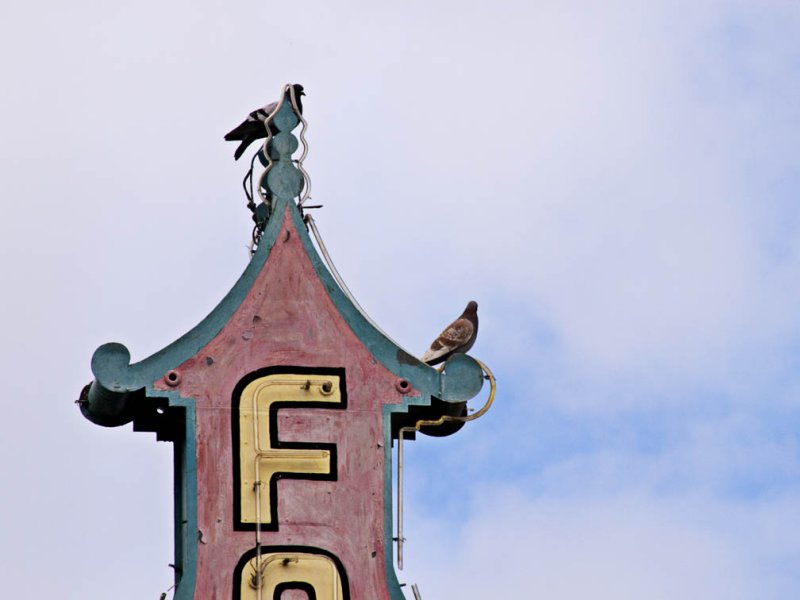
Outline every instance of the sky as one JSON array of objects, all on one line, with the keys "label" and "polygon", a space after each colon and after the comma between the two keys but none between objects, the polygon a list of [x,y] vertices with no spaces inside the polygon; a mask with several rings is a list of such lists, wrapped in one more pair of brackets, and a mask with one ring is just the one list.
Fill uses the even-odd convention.
[{"label": "sky", "polygon": [[287,81],[305,85],[312,199],[324,205],[314,216],[338,268],[362,306],[399,343],[420,353],[471,298],[480,302],[480,336],[472,351],[498,375],[498,396],[490,413],[448,438],[424,438],[407,445],[405,568],[400,580],[417,584],[424,600],[463,598],[784,600],[800,596],[800,138],[800,3],[774,0],[568,1],[246,2],[196,1],[118,3],[5,0],[0,7],[0,168],[3,214],[0,224],[3,414],[1,422],[0,571],[9,598],[54,595],[67,599],[155,599],[172,583],[172,446],[126,427],[106,429],[87,422],[72,402],[91,377],[90,356],[103,342],[122,341],[140,361],[194,327],[222,298],[246,266],[251,225],[240,185],[245,169],[221,137],[253,109],[273,100]]}]

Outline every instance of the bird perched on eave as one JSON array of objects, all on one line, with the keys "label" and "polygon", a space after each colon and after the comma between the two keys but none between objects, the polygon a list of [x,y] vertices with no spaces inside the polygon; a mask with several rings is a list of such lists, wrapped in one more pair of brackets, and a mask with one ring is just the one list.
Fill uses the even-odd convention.
[{"label": "bird perched on eave", "polygon": [[[267,118],[277,107],[277,101],[268,104],[262,108],[257,109],[250,113],[246,119],[239,125],[223,137],[227,141],[241,141],[234,154],[235,161],[239,159],[249,145],[258,139],[267,137],[265,122]],[[294,94],[298,110],[302,115],[302,101],[301,97],[305,95],[303,86],[299,84],[293,84]],[[270,124],[273,136],[278,131]],[[287,101],[289,100],[287,91]]]},{"label": "bird perched on eave", "polygon": [[458,353],[466,353],[473,345],[477,336],[478,329],[477,302],[470,301],[461,315],[453,322],[436,338],[420,360],[431,366],[445,361],[452,355]]}]

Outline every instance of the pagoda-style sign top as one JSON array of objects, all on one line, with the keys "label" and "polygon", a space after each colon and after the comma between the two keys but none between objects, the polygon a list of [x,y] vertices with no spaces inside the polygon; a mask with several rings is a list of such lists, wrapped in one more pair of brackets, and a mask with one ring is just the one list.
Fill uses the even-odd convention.
[{"label": "pagoda-style sign top", "polygon": [[404,598],[393,567],[393,537],[392,516],[392,445],[420,431],[440,435],[454,433],[467,419],[466,401],[479,393],[488,369],[465,354],[454,354],[439,370],[428,366],[399,347],[376,327],[353,300],[332,265],[328,267],[313,246],[307,226],[317,233],[302,204],[308,196],[307,174],[292,157],[300,144],[292,132],[303,120],[290,87],[286,86],[279,102],[265,121],[267,137],[260,155],[267,168],[256,184],[261,202],[253,211],[256,222],[256,248],[244,273],[219,305],[197,326],[161,351],[133,365],[127,347],[113,342],[97,348],[92,359],[93,382],[84,388],[78,405],[89,420],[104,427],[132,423],[135,431],[155,431],[158,439],[175,443],[175,599],[279,600],[286,589],[315,600],[400,600]]}]

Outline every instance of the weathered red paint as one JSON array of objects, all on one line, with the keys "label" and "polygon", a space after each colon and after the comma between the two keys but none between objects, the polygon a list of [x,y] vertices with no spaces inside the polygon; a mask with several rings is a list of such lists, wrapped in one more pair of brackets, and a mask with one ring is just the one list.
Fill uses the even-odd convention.
[{"label": "weathered red paint", "polygon": [[325,442],[337,444],[338,481],[279,480],[278,484],[278,531],[262,531],[262,545],[302,545],[325,549],[338,557],[347,572],[352,600],[389,600],[385,566],[384,514],[385,458],[382,405],[399,403],[402,396],[417,395],[413,389],[398,389],[398,378],[375,360],[350,329],[332,303],[294,231],[288,208],[282,219],[282,227],[266,263],[244,302],[220,333],[196,355],[175,369],[179,381],[159,381],[155,387],[178,391],[180,395],[197,401],[197,467],[199,544],[195,598],[212,600],[232,597],[234,567],[242,555],[256,545],[254,531],[233,531],[233,488],[231,424],[232,390],[246,374],[270,366],[343,367],[346,371],[348,403],[346,410],[296,409],[279,411],[279,436],[282,441]]}]

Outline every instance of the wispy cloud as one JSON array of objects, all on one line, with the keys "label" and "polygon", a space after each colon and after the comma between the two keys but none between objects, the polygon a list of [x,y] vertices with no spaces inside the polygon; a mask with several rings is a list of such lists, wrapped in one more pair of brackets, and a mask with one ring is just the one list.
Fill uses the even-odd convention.
[{"label": "wispy cloud", "polygon": [[464,517],[459,526],[418,515],[418,524],[408,535],[406,578],[419,582],[423,597],[487,598],[501,594],[566,600],[590,596],[601,599],[633,600],[643,597],[668,600],[679,598],[740,599],[763,598],[779,600],[790,596],[800,583],[795,571],[786,567],[799,559],[792,528],[799,516],[797,494],[780,497],[755,506],[700,496],[671,498],[625,494],[601,498],[531,499],[498,487],[480,492],[475,514]]}]

